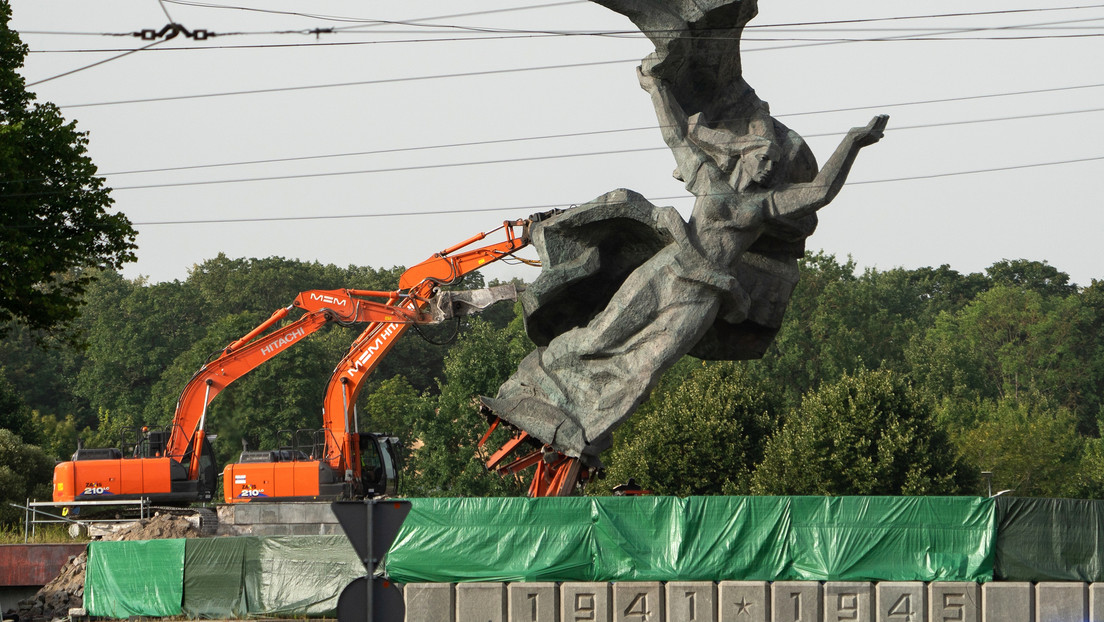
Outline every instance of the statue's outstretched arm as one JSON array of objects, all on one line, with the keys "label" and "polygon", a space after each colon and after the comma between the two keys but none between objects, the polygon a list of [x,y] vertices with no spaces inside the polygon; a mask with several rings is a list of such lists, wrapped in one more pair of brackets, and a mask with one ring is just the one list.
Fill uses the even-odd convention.
[{"label": "statue's outstretched arm", "polygon": [[700,166],[704,163],[714,161],[701,148],[688,138],[688,119],[684,111],[671,92],[669,83],[650,74],[646,66],[637,67],[638,79],[643,89],[650,94],[660,125],[662,135],[666,143],[673,152],[681,175],[688,185],[695,177]]},{"label": "statue's outstretched arm", "polygon": [[813,213],[831,202],[842,188],[851,168],[860,149],[877,142],[881,139],[888,121],[888,115],[876,115],[866,127],[857,127],[851,129],[813,181],[806,184],[796,184],[775,193],[774,202],[779,214],[787,216],[800,217]]}]

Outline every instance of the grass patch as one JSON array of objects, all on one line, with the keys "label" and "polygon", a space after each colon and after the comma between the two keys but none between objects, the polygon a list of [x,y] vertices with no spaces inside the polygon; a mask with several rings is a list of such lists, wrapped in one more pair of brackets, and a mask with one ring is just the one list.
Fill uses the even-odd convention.
[{"label": "grass patch", "polygon": [[[62,543],[66,544],[88,542],[88,538],[84,532],[77,538],[70,537],[67,525],[40,525],[35,528],[35,532],[33,536],[28,535],[26,542],[39,544],[46,543],[55,544]],[[22,525],[0,525],[0,544],[24,544],[24,531]]]}]

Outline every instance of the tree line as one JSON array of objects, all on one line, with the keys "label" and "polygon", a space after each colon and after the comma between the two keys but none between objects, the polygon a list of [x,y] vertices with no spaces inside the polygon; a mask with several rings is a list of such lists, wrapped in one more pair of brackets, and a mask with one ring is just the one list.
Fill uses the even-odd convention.
[{"label": "tree line", "polygon": [[[947,267],[857,271],[852,262],[812,253],[802,261],[801,277],[780,331],[766,356],[755,361],[705,362],[688,357],[673,368],[629,422],[615,433],[613,446],[604,456],[607,477],[587,487],[592,494],[604,494],[630,477],[657,494],[985,494],[1007,489],[1020,496],[1104,497],[1104,454],[1099,421],[1104,411],[1104,281],[1081,288],[1045,261],[1000,261],[982,273],[962,274]],[[69,458],[80,438],[86,446],[118,446],[121,435],[138,425],[168,426],[181,388],[207,359],[307,290],[347,288],[385,290],[396,288],[401,268],[344,267],[277,258],[235,260],[222,255],[193,267],[186,280],[158,283],[125,278],[112,269],[99,270],[86,288],[80,313],[63,333],[48,333],[12,321],[0,349],[0,486],[11,498],[48,497],[53,462]],[[361,429],[399,435],[405,447],[403,494],[459,496],[523,494],[524,482],[487,473],[475,444],[486,428],[472,401],[479,395],[492,395],[533,346],[525,334],[519,307],[500,304],[482,316],[404,336],[375,372],[357,403]],[[220,465],[235,460],[245,441],[251,449],[289,444],[292,430],[320,428],[322,391],[331,371],[359,330],[332,324],[239,380],[214,399],[207,418]],[[473,273],[465,286],[482,287],[483,277]]]},{"label": "tree line", "polygon": [[[778,337],[761,360],[707,363],[687,357],[668,372],[636,414],[615,433],[603,478],[587,487],[591,494],[606,494],[630,477],[657,494],[988,494],[1007,490],[1022,496],[1104,497],[1104,448],[1100,435],[1104,408],[1104,281],[1080,288],[1047,262],[1004,259],[980,273],[963,274],[947,267],[863,271],[830,255],[809,254]],[[308,289],[392,290],[402,268],[341,267],[279,258],[234,259],[221,255],[194,266],[185,280],[160,283],[122,277],[117,270],[134,258],[135,232],[123,214],[110,212],[110,193],[86,152],[87,137],[52,104],[37,102],[19,73],[28,49],[9,27],[10,2],[0,2],[0,299],[0,524],[18,515],[6,502],[49,498],[53,464],[70,456],[77,446],[115,446],[134,427],[169,425],[180,390],[205,361]],[[531,348],[518,309],[500,305],[482,316],[404,336],[382,362],[358,400],[359,429],[397,434],[405,446],[403,494],[434,496],[512,495],[524,492],[524,482],[487,473],[476,445],[486,426],[473,404],[477,395],[493,395]],[[213,401],[208,420],[220,465],[235,460],[243,445],[267,449],[290,443],[290,431],[320,427],[322,391],[331,371],[358,332],[355,327],[328,326],[233,384]],[[480,287],[484,280],[474,273],[464,286]]]}]

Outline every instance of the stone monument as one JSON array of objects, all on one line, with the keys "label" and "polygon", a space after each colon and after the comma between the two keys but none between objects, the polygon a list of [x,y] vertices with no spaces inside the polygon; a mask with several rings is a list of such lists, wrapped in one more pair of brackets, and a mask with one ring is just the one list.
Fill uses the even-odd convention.
[{"label": "stone monument", "polygon": [[889,117],[877,115],[868,125],[851,129],[822,169],[801,137],[771,116],[768,106],[742,78],[739,48],[741,29],[757,13],[756,0],[593,0],[630,18],[657,46],[637,69],[640,85],[652,98],[664,140],[675,156],[678,177],[696,198],[688,223],[671,207],[656,207],[635,191],[618,189],[534,225],[531,238],[542,260],[542,273],[522,296],[527,332],[539,348],[526,357],[494,398],[481,397],[482,409],[559,452],[592,467],[600,465],[598,454],[609,446],[611,434],[647,397],[663,373],[686,354],[715,361],[760,358],[776,335],[798,276],[797,261],[804,253],[804,240],[816,227],[816,213],[838,194],[860,149],[880,140]]}]

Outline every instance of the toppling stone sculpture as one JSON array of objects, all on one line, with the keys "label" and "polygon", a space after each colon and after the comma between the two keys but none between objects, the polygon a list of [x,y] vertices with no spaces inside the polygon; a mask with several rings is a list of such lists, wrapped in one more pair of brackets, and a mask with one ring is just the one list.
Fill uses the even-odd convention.
[{"label": "toppling stone sculpture", "polygon": [[543,272],[522,297],[527,331],[539,348],[526,357],[494,398],[481,398],[483,409],[564,454],[597,467],[599,453],[608,447],[611,434],[646,398],[664,372],[687,353],[705,359],[737,360],[761,357],[776,334],[797,279],[797,260],[816,225],[816,212],[837,195],[860,149],[881,139],[888,117],[878,115],[866,126],[852,129],[820,171],[804,140],[770,116],[768,107],[742,79],[738,52],[739,32],[756,11],[755,0],[594,0],[628,16],[656,43],[657,50],[638,67],[640,84],[652,97],[663,136],[679,164],[676,174],[697,198],[688,223],[671,208],[658,208],[632,190],[617,190],[532,226],[532,240],[542,260]]}]

